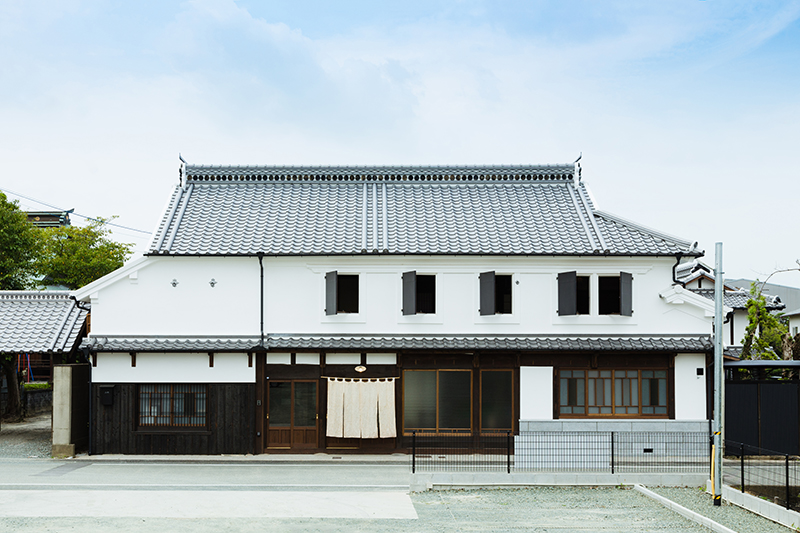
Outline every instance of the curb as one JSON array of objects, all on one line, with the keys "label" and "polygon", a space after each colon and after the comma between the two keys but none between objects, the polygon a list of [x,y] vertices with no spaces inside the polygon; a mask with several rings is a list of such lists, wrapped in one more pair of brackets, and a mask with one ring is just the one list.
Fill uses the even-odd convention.
[{"label": "curb", "polygon": [[682,506],[668,499],[649,490],[640,484],[635,484],[634,489],[648,497],[659,502],[663,505],[690,520],[706,527],[718,533],[738,533],[733,530]]}]

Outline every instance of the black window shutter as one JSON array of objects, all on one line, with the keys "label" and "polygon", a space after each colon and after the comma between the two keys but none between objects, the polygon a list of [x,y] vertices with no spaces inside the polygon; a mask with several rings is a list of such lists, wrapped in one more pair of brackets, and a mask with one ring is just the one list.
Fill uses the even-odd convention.
[{"label": "black window shutter", "polygon": [[571,272],[558,273],[558,313],[560,316],[577,315],[577,274],[575,270]]},{"label": "black window shutter", "polygon": [[326,285],[326,306],[325,311],[326,315],[333,315],[337,314],[337,295],[338,275],[336,271],[325,273]]},{"label": "black window shutter", "polygon": [[479,311],[481,316],[491,315],[495,315],[495,271],[481,273],[479,276],[480,284],[480,307]]},{"label": "black window shutter", "polygon": [[633,311],[632,306],[632,274],[624,272],[620,272],[620,314],[623,316],[632,316]]},{"label": "black window shutter", "polygon": [[402,300],[402,311],[403,315],[413,315],[417,313],[416,292],[416,271],[411,271],[402,273],[403,288],[402,291],[403,302]]}]

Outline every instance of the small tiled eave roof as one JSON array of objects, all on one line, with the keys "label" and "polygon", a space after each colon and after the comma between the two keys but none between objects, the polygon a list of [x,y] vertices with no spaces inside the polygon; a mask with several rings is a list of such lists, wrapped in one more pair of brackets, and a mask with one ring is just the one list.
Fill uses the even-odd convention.
[{"label": "small tiled eave roof", "polygon": [[[369,350],[386,351],[409,350],[467,350],[549,352],[572,352],[591,351],[636,353],[651,352],[673,353],[678,352],[708,352],[713,349],[710,335],[500,335],[357,335],[271,334],[266,337],[263,349],[276,351],[287,350]],[[90,336],[82,344],[94,352],[247,352],[258,351],[259,338],[246,336],[239,337],[165,336]]]},{"label": "small tiled eave roof", "polygon": [[0,353],[52,353],[69,352],[75,345],[87,315],[88,311],[79,308],[68,292],[62,291],[0,291]]},{"label": "small tiled eave roof", "polygon": [[[724,305],[733,309],[745,309],[748,301],[752,298],[749,291],[739,290],[733,291],[724,291]],[[765,294],[766,310],[775,311],[784,309],[786,305],[781,302],[779,297]],[[715,289],[689,289],[693,292],[710,300],[714,300],[715,293]]]},{"label": "small tiled eave roof", "polygon": [[181,182],[175,189],[149,249],[149,255],[223,256],[294,255],[422,254],[427,255],[601,255],[650,256],[701,255],[690,242],[655,231],[595,209],[574,165],[453,167],[211,167],[187,165]]}]

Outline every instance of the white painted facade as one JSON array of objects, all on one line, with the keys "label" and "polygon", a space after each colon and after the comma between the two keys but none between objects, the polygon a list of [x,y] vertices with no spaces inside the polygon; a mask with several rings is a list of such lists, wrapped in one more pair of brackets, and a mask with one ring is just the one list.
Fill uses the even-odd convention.
[{"label": "white painted facade", "polygon": [[707,372],[704,354],[676,354],[674,363],[675,383],[675,420],[706,420],[706,407],[707,398],[706,394]]},{"label": "white painted facade", "polygon": [[[296,334],[630,334],[708,334],[711,321],[707,310],[685,301],[695,294],[671,302],[658,295],[671,288],[671,270],[675,258],[601,257],[484,257],[390,256],[365,255],[361,256],[264,258],[265,333]],[[257,257],[146,257],[78,291],[78,297],[92,301],[92,335],[186,335],[259,336],[260,271]],[[633,274],[633,317],[597,314],[597,279],[604,275],[618,275],[621,271]],[[409,270],[436,275],[436,314],[402,315],[402,273]],[[568,271],[590,276],[591,306],[589,315],[557,316],[557,274]],[[359,313],[325,315],[325,273],[334,270],[342,274],[359,274]],[[479,273],[489,271],[512,275],[512,314],[479,315]]]},{"label": "white painted facade", "polygon": [[554,369],[550,366],[527,367],[527,366],[520,367],[520,420],[553,420],[553,399]]},{"label": "white painted facade", "polygon": [[142,352],[136,354],[135,359],[129,353],[105,353],[97,358],[97,366],[92,369],[92,379],[94,383],[251,383],[255,382],[255,365],[249,365],[248,355],[244,353],[213,353],[213,367],[211,357],[208,353],[154,353]]}]

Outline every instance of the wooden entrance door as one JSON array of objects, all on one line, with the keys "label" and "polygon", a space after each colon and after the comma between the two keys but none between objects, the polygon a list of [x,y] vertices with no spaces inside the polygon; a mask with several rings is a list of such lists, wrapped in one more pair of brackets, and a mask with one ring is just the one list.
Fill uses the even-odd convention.
[{"label": "wooden entrance door", "polygon": [[269,379],[267,387],[267,412],[266,416],[267,436],[267,448],[282,449],[318,448],[318,381],[306,380],[273,380]]}]

